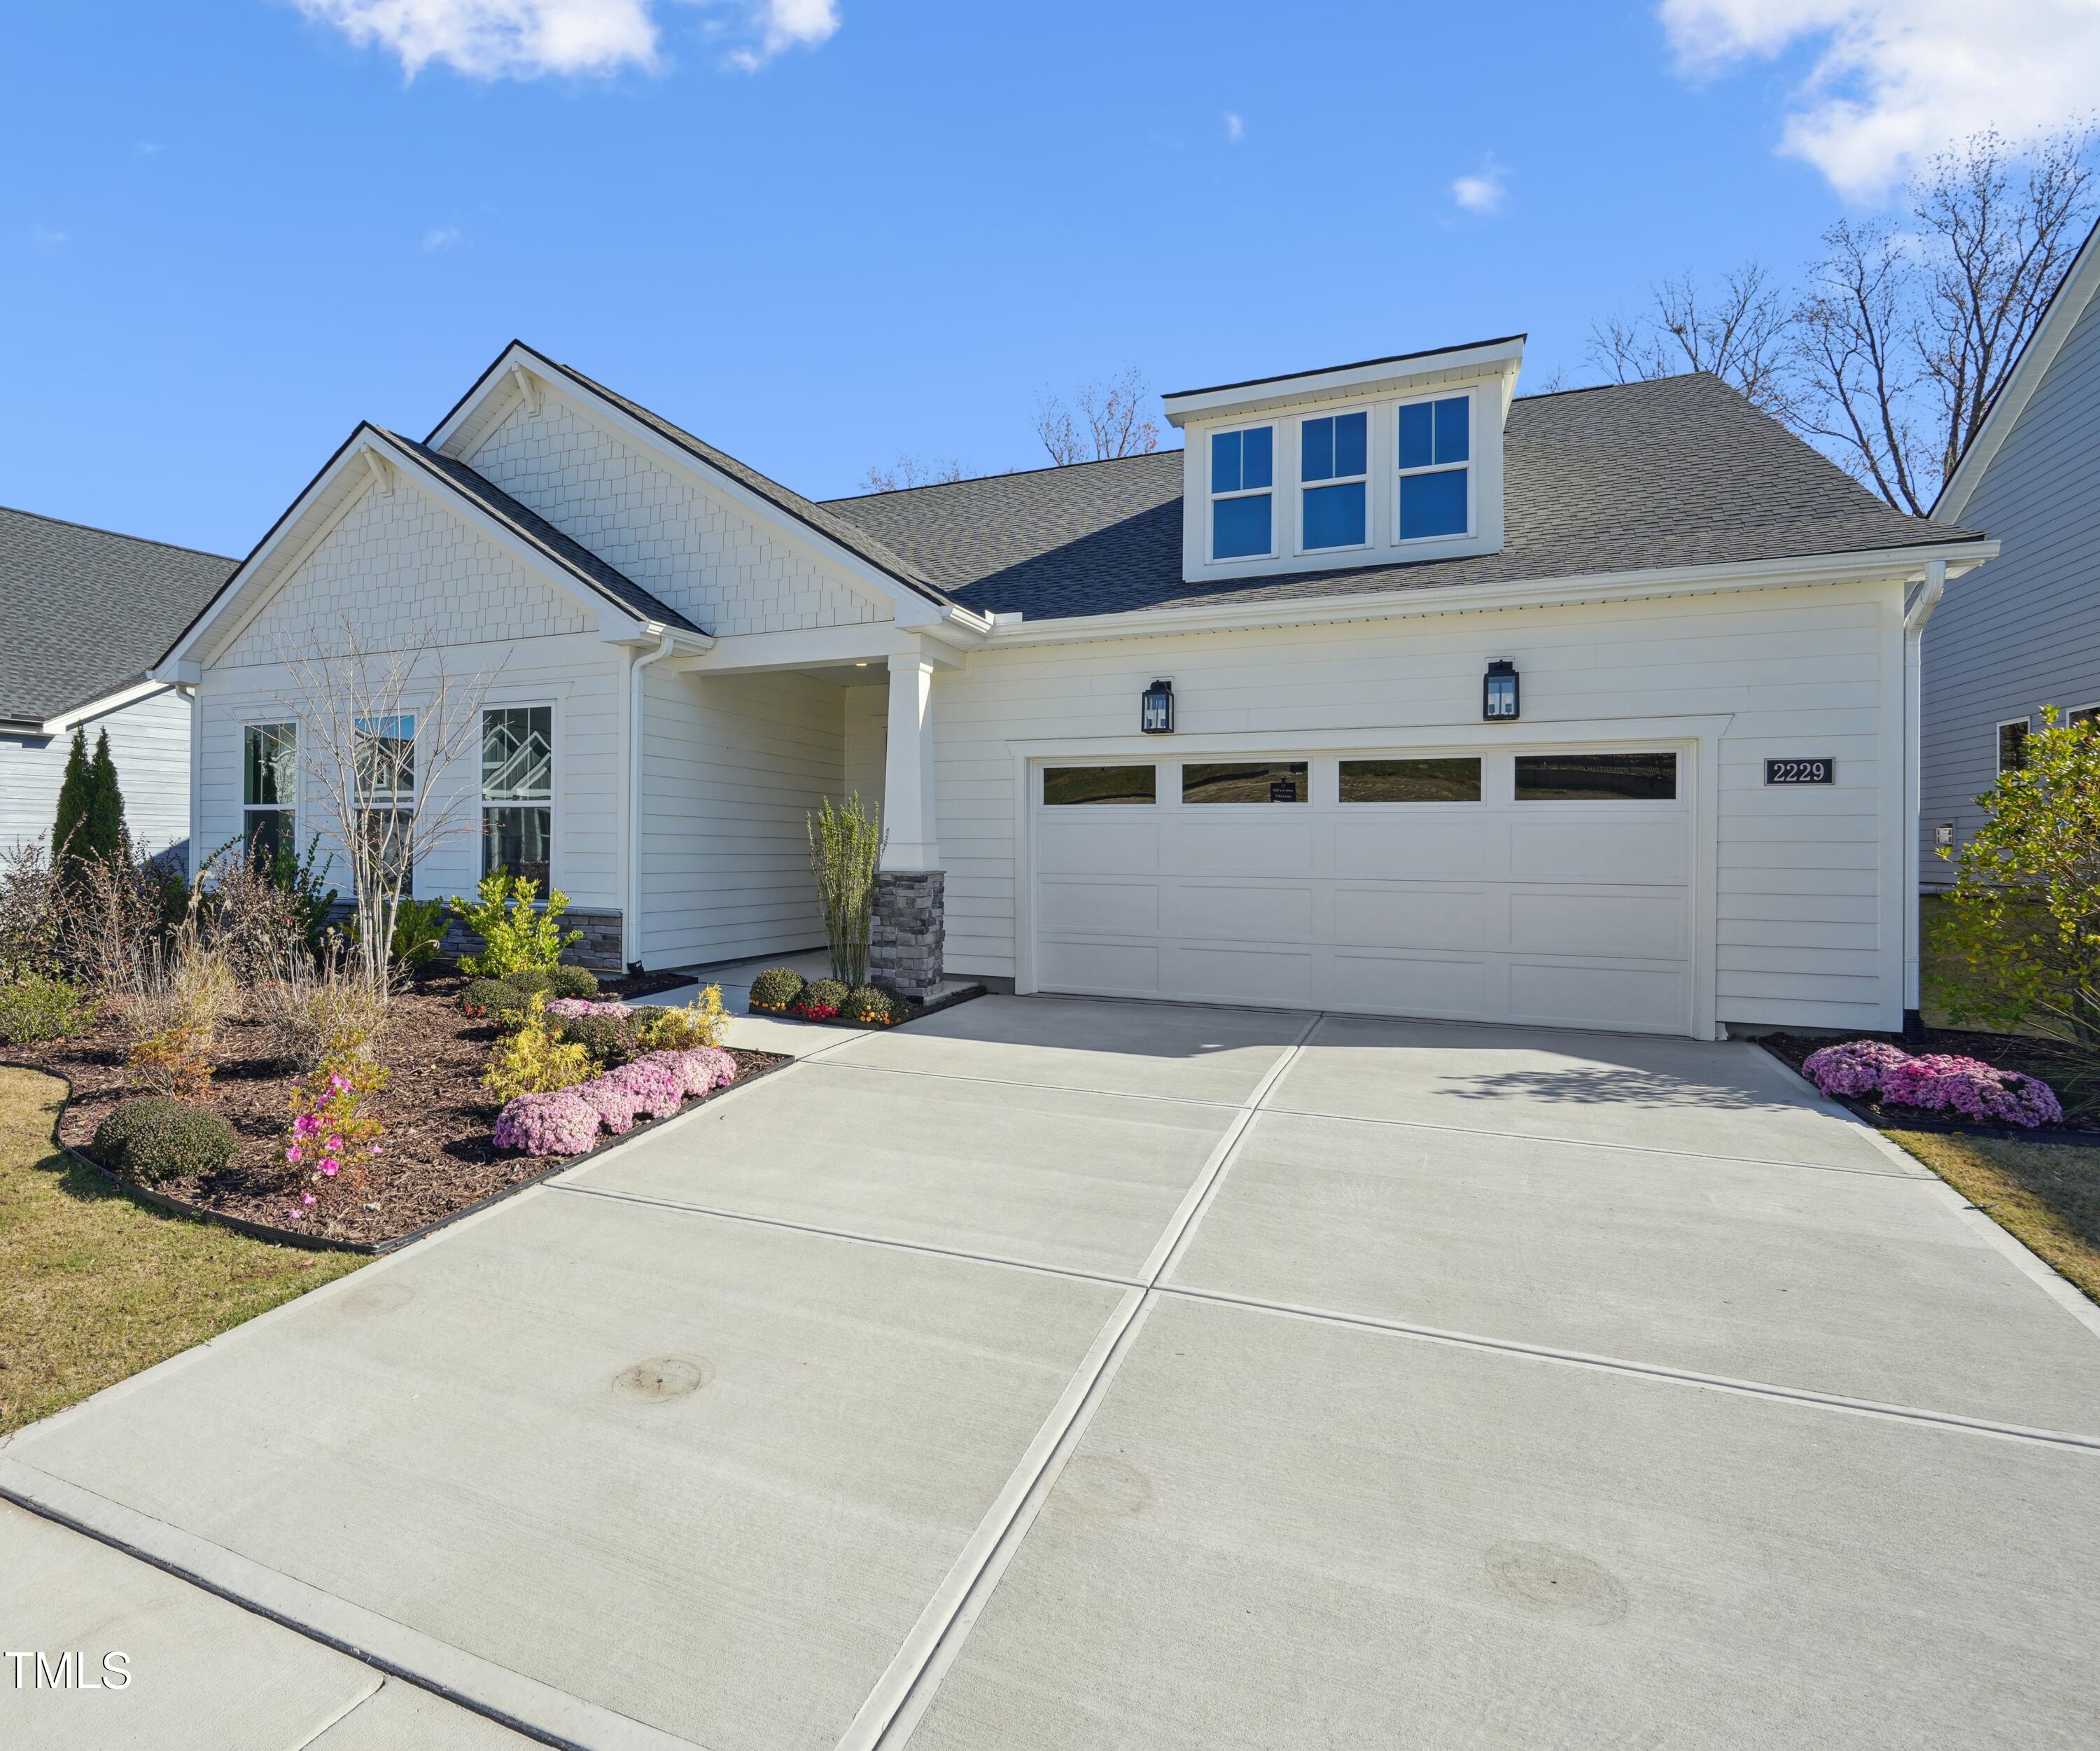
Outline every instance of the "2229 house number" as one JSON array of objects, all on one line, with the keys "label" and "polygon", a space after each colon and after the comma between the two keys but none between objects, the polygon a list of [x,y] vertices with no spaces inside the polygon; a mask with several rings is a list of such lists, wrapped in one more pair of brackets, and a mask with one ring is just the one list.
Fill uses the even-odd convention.
[{"label": "2229 house number", "polygon": [[1833,783],[1834,761],[1829,758],[1807,759],[1767,759],[1764,763],[1764,783],[1767,785],[1829,784]]}]

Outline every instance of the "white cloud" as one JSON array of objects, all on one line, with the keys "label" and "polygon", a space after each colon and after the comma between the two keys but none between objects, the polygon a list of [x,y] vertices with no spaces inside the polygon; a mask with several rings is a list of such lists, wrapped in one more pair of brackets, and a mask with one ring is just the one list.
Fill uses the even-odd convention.
[{"label": "white cloud", "polygon": [[1451,185],[1452,197],[1462,210],[1482,214],[1492,214],[1499,210],[1507,194],[1507,173],[1490,159],[1479,173],[1457,177]]},{"label": "white cloud", "polygon": [[451,248],[460,241],[461,235],[457,226],[448,225],[433,228],[425,232],[419,246],[423,252],[435,252]]},{"label": "white cloud", "polygon": [[[611,75],[629,67],[651,71],[660,67],[660,0],[294,0],[307,16],[342,31],[355,44],[379,47],[395,55],[411,77],[434,62],[476,79],[529,78],[550,74]],[[730,52],[732,64],[752,71],[787,49],[820,45],[836,32],[840,22],[836,0],[726,0],[742,14],[744,45]]]},{"label": "white cloud", "polygon": [[1746,58],[1770,59],[1800,45],[1811,46],[1819,56],[1785,124],[1780,149],[1814,165],[1841,193],[1859,200],[1884,196],[1921,158],[1988,126],[2018,144],[2068,124],[2092,107],[2100,90],[2100,0],[1661,0],[1661,17],[1682,68],[1693,75],[1715,73]]},{"label": "white cloud", "polygon": [[748,0],[748,7],[758,38],[755,44],[731,51],[730,62],[746,71],[754,71],[774,56],[791,48],[818,46],[836,33],[840,23],[836,0]]},{"label": "white cloud", "polygon": [[1242,143],[1245,137],[1245,126],[1243,118],[1238,112],[1225,112],[1223,118],[1228,142],[1235,144]]}]

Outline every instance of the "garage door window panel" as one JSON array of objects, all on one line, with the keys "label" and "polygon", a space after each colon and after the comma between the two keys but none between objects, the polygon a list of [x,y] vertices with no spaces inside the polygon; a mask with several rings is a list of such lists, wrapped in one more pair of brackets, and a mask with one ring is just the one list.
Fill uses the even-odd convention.
[{"label": "garage door window panel", "polygon": [[1308,763],[1185,763],[1181,772],[1181,801],[1185,805],[1230,804],[1304,804],[1309,801]]},{"label": "garage door window panel", "polygon": [[1157,796],[1157,769],[1154,765],[1046,767],[1043,774],[1043,800],[1045,806],[1142,805],[1155,803]]},{"label": "garage door window panel", "polygon": [[1367,804],[1437,802],[1479,802],[1481,799],[1481,762],[1478,756],[1388,760],[1344,760],[1340,762],[1339,801],[1343,804]]},{"label": "garage door window panel", "polygon": [[1515,794],[1516,801],[1674,801],[1677,796],[1677,756],[1672,752],[1576,752],[1518,756],[1515,760]]}]

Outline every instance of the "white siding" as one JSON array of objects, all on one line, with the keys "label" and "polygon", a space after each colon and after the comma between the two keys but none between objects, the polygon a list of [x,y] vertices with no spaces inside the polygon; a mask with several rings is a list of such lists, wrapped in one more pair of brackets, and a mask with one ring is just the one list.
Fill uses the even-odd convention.
[{"label": "white siding", "polygon": [[[1364,744],[1405,745],[1409,730],[1479,725],[1481,677],[1489,658],[1513,655],[1521,673],[1524,726],[1590,723],[1606,740],[1615,721],[1728,715],[1716,778],[1714,987],[1720,1020],[1855,1028],[1899,1021],[1899,868],[1894,868],[1900,719],[1900,600],[1893,585],[1838,587],[1024,649],[976,655],[934,683],[940,841],[947,871],[947,959],[953,971],[1010,977],[1017,973],[1017,787],[1012,743],[1092,736],[1127,741],[1136,730],[1139,693],[1156,674],[1174,680],[1180,758],[1188,735],[1227,732],[1255,752],[1264,736],[1312,731],[1361,731]],[[1766,757],[1832,756],[1838,781],[1828,788],[1767,789],[1761,780]]]},{"label": "white siding", "polygon": [[702,491],[687,475],[668,470],[573,404],[550,393],[534,415],[520,401],[465,460],[487,479],[701,626],[718,634],[779,631],[867,623],[891,618],[889,603],[833,572],[798,545],[752,519],[726,496]]},{"label": "white siding", "polygon": [[858,793],[864,804],[871,806],[880,801],[884,795],[887,747],[888,690],[885,683],[849,686],[844,690],[845,729],[845,792]]},{"label": "white siding", "polygon": [[[190,708],[173,690],[165,690],[118,710],[87,721],[84,726],[90,753],[101,731],[107,729],[133,842],[143,854],[155,854],[186,839],[188,832]],[[69,731],[46,739],[0,734],[0,849],[48,835],[54,823],[57,797],[73,737]]]},{"label": "white siding", "polygon": [[1934,855],[1930,831],[1936,823],[1953,823],[1964,841],[1985,818],[1974,800],[1996,783],[1996,726],[2002,721],[2039,716],[2045,703],[2068,710],[2100,703],[2100,298],[2088,305],[1963,510],[1960,522],[2001,540],[2001,557],[1952,584],[1923,635],[1921,875],[1926,887],[1946,885],[1953,866]]},{"label": "white siding", "polygon": [[828,680],[795,673],[711,676],[660,675],[646,670],[642,855],[642,961],[656,968],[792,951],[825,940],[808,859],[806,819],[823,798],[842,794],[845,689]]},{"label": "white siding", "polygon": [[[556,712],[554,882],[579,906],[624,906],[623,748],[627,654],[598,639],[594,619],[435,499],[404,481],[389,495],[366,492],[205,673],[202,686],[199,855],[207,855],[240,833],[242,726],[249,722],[296,720],[297,675],[280,657],[339,644],[346,612],[367,649],[440,647],[448,676],[469,690],[486,683],[489,704],[551,703]],[[419,850],[416,886],[419,896],[470,893],[479,878],[479,749],[473,746],[443,778],[443,789],[457,800],[458,832]],[[302,749],[299,836],[320,830],[329,850],[324,792],[308,775],[318,750]],[[333,880],[347,889],[345,862],[338,854]]]}]

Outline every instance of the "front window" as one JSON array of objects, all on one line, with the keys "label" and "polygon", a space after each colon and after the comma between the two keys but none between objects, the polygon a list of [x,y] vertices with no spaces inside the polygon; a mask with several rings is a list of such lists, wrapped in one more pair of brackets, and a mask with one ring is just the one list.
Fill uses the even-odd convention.
[{"label": "front window", "polygon": [[390,886],[398,880],[406,893],[412,884],[412,831],[415,809],[417,721],[412,713],[359,720],[356,727],[356,765],[360,823],[377,871]]},{"label": "front window", "polygon": [[1470,397],[1461,396],[1402,404],[1398,410],[1399,537],[1402,541],[1467,534],[1469,524]]},{"label": "front window", "polygon": [[1306,550],[1362,545],[1366,539],[1368,414],[1360,412],[1304,420],[1301,423],[1301,477],[1303,483],[1303,545]]},{"label": "front window", "polygon": [[1309,801],[1307,762],[1251,763],[1247,762],[1187,763],[1182,768],[1181,801],[1185,805],[1297,803]]},{"label": "front window", "polygon": [[2025,744],[2029,728],[2028,720],[2023,718],[2001,723],[1996,727],[1996,765],[1999,774],[2023,770],[2026,763]]},{"label": "front window", "polygon": [[482,873],[485,877],[501,867],[515,877],[536,883],[543,898],[549,889],[551,871],[553,752],[551,706],[491,708],[483,713],[482,786]]},{"label": "front window", "polygon": [[275,864],[281,850],[296,853],[296,772],[297,725],[290,723],[248,725],[244,731],[242,836],[249,858],[266,864]]},{"label": "front window", "polygon": [[1273,529],[1273,427],[1265,426],[1214,434],[1211,439],[1211,549],[1214,560],[1268,556],[1274,551]]}]

